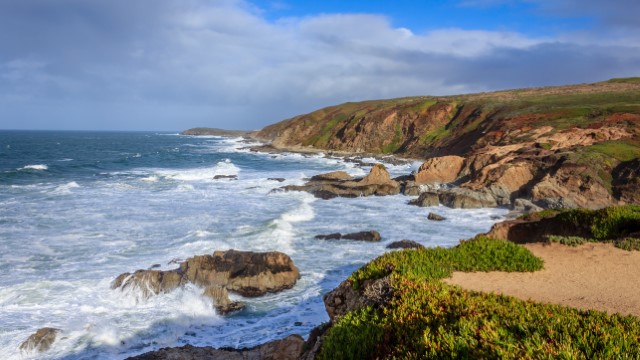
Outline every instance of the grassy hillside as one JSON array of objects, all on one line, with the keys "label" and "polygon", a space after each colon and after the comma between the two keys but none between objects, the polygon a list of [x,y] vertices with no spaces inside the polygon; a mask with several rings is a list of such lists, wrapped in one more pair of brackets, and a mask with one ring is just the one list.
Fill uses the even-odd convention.
[{"label": "grassy hillside", "polygon": [[[443,97],[428,96],[350,103],[329,107],[266,127],[257,136],[273,140],[275,145],[287,147],[300,146],[337,150],[388,153],[417,157],[448,154],[467,155],[475,148],[486,145],[497,145],[527,140],[527,134],[532,129],[548,125],[558,132],[574,128],[597,128],[613,124],[632,129],[634,136],[620,144],[613,144],[615,150],[606,145],[588,151],[623,158],[637,156],[639,143],[640,105],[640,78],[626,78],[593,84],[516,90]],[[519,131],[518,137],[513,136],[513,131]]]}]

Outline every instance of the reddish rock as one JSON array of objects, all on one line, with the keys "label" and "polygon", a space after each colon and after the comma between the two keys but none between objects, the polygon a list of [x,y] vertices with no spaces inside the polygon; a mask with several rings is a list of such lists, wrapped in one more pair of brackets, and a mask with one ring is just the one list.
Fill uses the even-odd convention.
[{"label": "reddish rock", "polygon": [[465,159],[459,156],[444,156],[429,159],[422,164],[415,176],[415,182],[420,184],[431,183],[449,183],[455,181],[458,177],[458,175],[462,169]]}]

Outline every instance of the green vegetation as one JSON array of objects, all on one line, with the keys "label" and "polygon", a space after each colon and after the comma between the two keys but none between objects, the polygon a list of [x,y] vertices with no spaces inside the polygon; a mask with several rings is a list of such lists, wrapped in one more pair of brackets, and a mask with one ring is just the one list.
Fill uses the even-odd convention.
[{"label": "green vegetation", "polygon": [[597,210],[580,209],[566,210],[559,213],[556,218],[569,225],[579,228],[583,228],[589,231],[592,237],[596,240],[613,240],[625,237],[634,232],[640,231],[640,205],[628,205],[626,206],[615,206]]},{"label": "green vegetation", "polygon": [[552,235],[547,236],[548,241],[565,245],[572,246],[576,246],[584,244],[588,242],[598,242],[594,239],[588,239],[583,237],[575,236],[566,236]]},{"label": "green vegetation", "polygon": [[401,146],[403,137],[402,128],[400,124],[401,123],[396,123],[395,128],[395,133],[391,143],[386,145],[382,147],[382,153],[387,154],[393,153],[397,151]]},{"label": "green vegetation", "polygon": [[328,331],[322,345],[320,359],[422,359],[541,358],[588,359],[606,359],[624,357],[635,358],[640,357],[640,321],[633,317],[612,316],[598,311],[583,311],[560,306],[539,304],[508,297],[465,290],[438,281],[453,271],[534,271],[542,268],[542,262],[523,247],[508,242],[481,237],[476,237],[449,249],[438,248],[400,251],[385,254],[357,271],[350,278],[356,287],[364,281],[390,276],[394,294],[391,302],[380,308],[365,307],[345,315]]},{"label": "green vegetation", "polygon": [[619,161],[628,161],[632,160],[636,158],[640,158],[640,145],[627,141],[606,141],[608,142],[603,142],[590,146],[585,149],[586,151],[591,152],[600,153],[606,155],[615,159]]},{"label": "green vegetation", "polygon": [[640,239],[638,238],[625,238],[615,241],[615,246],[624,250],[631,251],[640,251]]}]

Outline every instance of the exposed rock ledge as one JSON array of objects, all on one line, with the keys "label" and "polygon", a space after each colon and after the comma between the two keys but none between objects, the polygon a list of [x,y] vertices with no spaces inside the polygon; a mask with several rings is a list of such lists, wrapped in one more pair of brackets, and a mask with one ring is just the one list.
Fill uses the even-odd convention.
[{"label": "exposed rock ledge", "polygon": [[283,339],[271,342],[251,348],[243,349],[233,349],[225,348],[217,349],[210,347],[195,347],[190,345],[174,348],[165,348],[133,357],[127,358],[130,360],[196,360],[205,359],[228,360],[242,360],[246,359],[259,360],[290,360],[299,359],[301,355],[304,343],[303,338],[298,335],[291,335]]},{"label": "exposed rock ledge", "polygon": [[223,313],[239,309],[241,305],[228,300],[227,290],[248,297],[260,296],[270,292],[276,292],[293,287],[300,276],[299,271],[289,256],[280,252],[271,252],[259,253],[230,250],[228,251],[217,251],[210,255],[194,256],[181,263],[179,268],[167,271],[151,270],[138,270],[133,273],[123,273],[116,278],[112,285],[113,289],[125,289],[130,288],[139,289],[145,297],[171,291],[187,283],[193,283],[199,286],[205,287],[204,295],[212,297],[219,312]]}]

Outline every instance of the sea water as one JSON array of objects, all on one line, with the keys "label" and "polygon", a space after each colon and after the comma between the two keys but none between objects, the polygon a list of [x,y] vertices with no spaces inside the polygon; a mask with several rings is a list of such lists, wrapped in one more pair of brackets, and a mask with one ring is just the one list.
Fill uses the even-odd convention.
[{"label": "sea water", "polygon": [[[235,138],[181,136],[177,134],[142,132],[36,132],[0,131],[0,359],[50,358],[55,359],[118,359],[169,346],[249,347],[297,333],[306,338],[312,328],[328,320],[321,298],[363,264],[387,251],[384,247],[395,240],[412,239],[426,246],[454,246],[458,241],[488,229],[507,212],[499,209],[461,210],[408,206],[406,196],[318,199],[306,193],[273,191],[285,185],[301,184],[310,176],[339,169],[360,177],[370,170],[327,155],[272,154],[249,151],[246,140]],[[231,298],[247,302],[247,309],[229,316],[219,316],[196,285],[144,299],[141,294],[110,289],[110,284],[120,273],[153,267],[164,270],[176,268],[175,263],[191,256],[229,249],[257,251],[280,251],[290,255],[302,274],[294,289],[247,300],[233,294]],[[43,354],[21,352],[19,346],[28,336],[44,326],[63,330],[50,350]],[[378,230],[384,240],[379,243],[315,240],[317,234]],[[420,163],[386,165],[393,176],[411,173]],[[435,222],[425,219],[431,210],[447,217],[447,221]],[[237,179],[213,179],[217,175],[236,175]],[[284,183],[268,178],[285,178]]]}]

